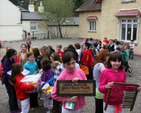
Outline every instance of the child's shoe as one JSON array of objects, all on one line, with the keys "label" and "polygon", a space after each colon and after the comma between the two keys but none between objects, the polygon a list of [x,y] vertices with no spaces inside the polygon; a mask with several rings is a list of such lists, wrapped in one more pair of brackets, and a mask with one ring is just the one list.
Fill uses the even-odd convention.
[{"label": "child's shoe", "polygon": [[36,110],[34,108],[30,108],[31,111]]},{"label": "child's shoe", "polygon": [[16,110],[12,110],[14,111],[10,111],[10,113],[17,113]]},{"label": "child's shoe", "polygon": [[14,111],[18,112],[21,112],[21,109],[19,108],[16,110]]}]

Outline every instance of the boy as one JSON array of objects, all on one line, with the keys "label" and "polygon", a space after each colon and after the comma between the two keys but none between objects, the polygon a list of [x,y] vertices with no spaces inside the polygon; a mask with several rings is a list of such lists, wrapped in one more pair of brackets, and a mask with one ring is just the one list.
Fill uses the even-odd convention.
[{"label": "boy", "polygon": [[93,67],[93,59],[92,54],[90,48],[89,50],[90,44],[88,43],[84,43],[83,48],[84,50],[81,62],[80,64],[82,65],[84,61],[85,68],[86,67],[90,68],[89,69],[89,75],[87,75],[87,79],[92,80],[93,80],[92,65]]},{"label": "boy", "polygon": [[109,44],[109,52],[115,51],[114,50],[114,44],[112,39],[110,39]]},{"label": "boy", "polygon": [[62,59],[64,53],[65,52],[61,51],[62,45],[60,44],[56,44],[56,52],[60,57],[61,61]]},{"label": "boy", "polygon": [[130,60],[130,58],[133,59],[134,49],[134,40],[131,40],[131,43],[129,44],[130,48],[129,58]]}]

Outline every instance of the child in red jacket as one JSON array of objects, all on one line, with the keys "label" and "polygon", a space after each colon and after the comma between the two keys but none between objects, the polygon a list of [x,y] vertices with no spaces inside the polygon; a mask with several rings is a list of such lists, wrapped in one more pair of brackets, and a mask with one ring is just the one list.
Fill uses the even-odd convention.
[{"label": "child in red jacket", "polygon": [[21,113],[27,113],[29,112],[30,104],[29,99],[30,93],[25,93],[25,91],[30,91],[37,88],[37,85],[25,85],[24,83],[20,82],[21,80],[22,79],[26,76],[21,73],[23,70],[22,64],[18,63],[16,63],[12,65],[12,72],[10,80],[12,80],[10,81],[14,84],[15,92],[16,90],[16,95],[17,99],[19,99],[21,103],[21,107],[22,111]]},{"label": "child in red jacket", "polygon": [[84,43],[83,46],[84,51],[83,54],[81,62],[81,66],[83,63],[84,62],[85,67],[88,67],[89,69],[89,75],[87,75],[87,79],[93,80],[92,65],[93,67],[93,57],[91,51],[91,49],[89,49],[90,45],[89,43]]}]

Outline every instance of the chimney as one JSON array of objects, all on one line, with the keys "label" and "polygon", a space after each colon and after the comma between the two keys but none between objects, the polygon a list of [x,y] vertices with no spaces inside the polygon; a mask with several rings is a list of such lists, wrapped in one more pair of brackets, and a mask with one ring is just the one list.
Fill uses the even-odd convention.
[{"label": "chimney", "polygon": [[40,6],[38,8],[38,12],[40,13],[44,12],[44,6],[42,6],[42,1],[40,1]]},{"label": "chimney", "polygon": [[33,0],[32,1],[30,0],[29,3],[28,9],[30,12],[34,12],[34,7]]}]

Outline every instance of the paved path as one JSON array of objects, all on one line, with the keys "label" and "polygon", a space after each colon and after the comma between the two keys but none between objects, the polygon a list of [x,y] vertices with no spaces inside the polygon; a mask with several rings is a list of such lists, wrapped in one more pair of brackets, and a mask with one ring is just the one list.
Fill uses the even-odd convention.
[{"label": "paved path", "polygon": [[[133,71],[132,75],[131,76],[130,78],[128,72],[127,75],[127,83],[141,83],[141,58],[139,57],[134,57],[134,60],[129,60],[129,63]],[[61,43],[63,46],[64,47],[68,46],[70,44],[75,44],[73,43],[77,42],[81,43],[83,41],[80,39],[54,39],[50,40],[44,40],[32,41],[32,46],[37,46],[41,47],[43,45],[52,45],[54,49],[57,43]],[[8,98],[7,93],[5,87],[5,86],[0,84],[0,113],[9,113]],[[95,109],[94,105],[95,101],[94,102],[94,97],[86,97],[86,106],[84,108],[85,113],[94,113]],[[124,110],[124,113],[141,113],[141,92],[139,92],[135,105],[133,111],[130,112],[129,109]],[[25,43],[25,41],[19,41],[15,42],[5,42],[4,46],[6,47],[7,46],[11,46],[18,51],[20,50],[20,45],[23,43]],[[28,113],[45,113],[45,109],[43,107],[43,101],[38,100],[40,101],[38,102],[42,104],[42,106],[40,107],[38,107],[34,110],[36,111],[31,111]],[[4,51],[5,53],[5,50]]]}]

